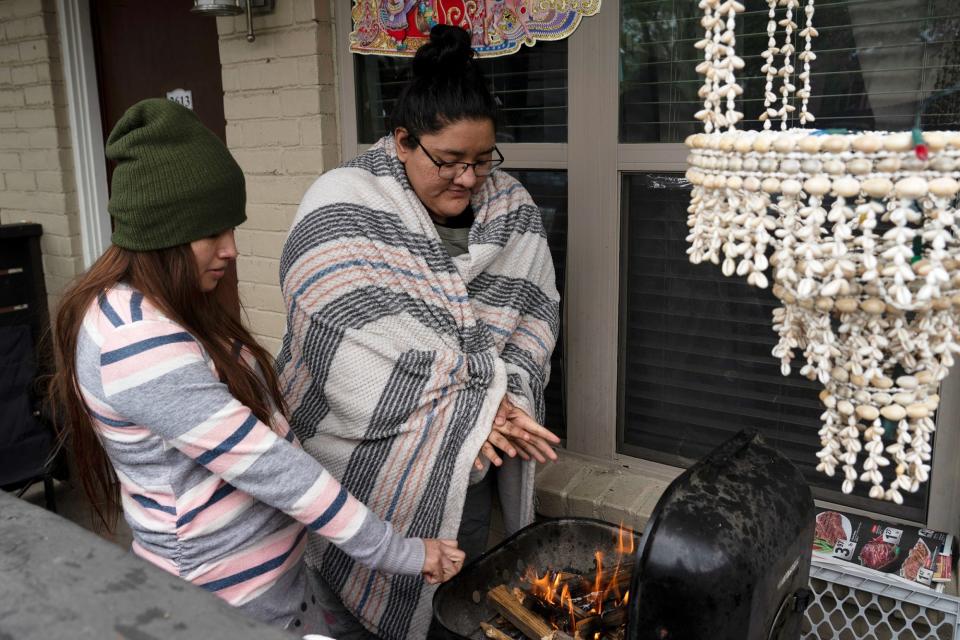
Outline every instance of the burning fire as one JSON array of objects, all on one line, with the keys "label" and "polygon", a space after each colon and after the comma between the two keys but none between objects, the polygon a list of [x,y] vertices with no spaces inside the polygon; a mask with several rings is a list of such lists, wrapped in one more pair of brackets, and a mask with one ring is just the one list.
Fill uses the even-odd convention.
[{"label": "burning fire", "polygon": [[556,628],[566,627],[565,631],[576,632],[578,638],[585,638],[589,640],[601,640],[603,632],[593,632],[594,628],[587,629],[589,621],[607,620],[603,612],[625,607],[629,600],[629,591],[621,588],[629,578],[630,567],[624,567],[625,562],[629,565],[635,546],[633,530],[621,524],[617,535],[616,558],[607,559],[599,549],[594,555],[596,567],[592,577],[549,569],[541,576],[534,567],[527,567],[524,578],[529,585],[529,594],[560,616],[552,622]]}]

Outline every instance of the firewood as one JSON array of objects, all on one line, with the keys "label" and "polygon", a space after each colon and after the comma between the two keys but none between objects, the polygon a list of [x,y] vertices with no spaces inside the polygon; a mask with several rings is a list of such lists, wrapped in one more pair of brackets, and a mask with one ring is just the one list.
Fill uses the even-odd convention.
[{"label": "firewood", "polygon": [[591,616],[578,622],[576,626],[576,638],[581,638],[585,640],[589,640],[593,638],[595,634],[615,629],[625,623],[627,613],[625,607],[619,607],[605,611],[600,615]]},{"label": "firewood", "polygon": [[[633,558],[626,558],[621,560],[619,571],[617,566],[605,567],[601,574],[600,583],[601,587],[606,588],[613,579],[616,572],[616,585],[621,592],[629,589],[633,568]],[[576,597],[589,594],[596,583],[596,578],[588,575],[572,574],[563,574],[558,589],[562,588],[562,585],[566,584],[572,596]]]},{"label": "firewood", "polygon": [[487,597],[496,610],[528,638],[532,640],[540,640],[551,633],[553,629],[545,620],[522,605],[506,585],[499,585],[488,591]]},{"label": "firewood", "polygon": [[543,637],[541,640],[574,640],[574,638],[564,632],[560,630],[554,630],[548,635]]},{"label": "firewood", "polygon": [[493,625],[486,622],[481,622],[480,626],[487,638],[491,638],[493,640],[513,640],[510,636],[504,633],[499,629]]}]

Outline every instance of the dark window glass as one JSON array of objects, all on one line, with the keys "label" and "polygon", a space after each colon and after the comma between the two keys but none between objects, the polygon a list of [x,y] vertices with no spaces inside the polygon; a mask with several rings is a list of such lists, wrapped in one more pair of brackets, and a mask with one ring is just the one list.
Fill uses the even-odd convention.
[{"label": "dark window glass", "polygon": [[[813,62],[811,112],[817,117],[814,127],[877,130],[903,130],[911,128],[920,101],[933,90],[949,87],[960,81],[960,5],[954,0],[818,0],[813,22],[820,34],[812,43],[818,58]],[[692,116],[702,105],[696,94],[703,81],[694,68],[704,57],[693,45],[703,37],[698,2],[687,0],[624,0],[621,5],[620,141],[625,143],[678,142],[703,128]],[[763,107],[764,76],[760,70],[764,60],[759,56],[766,48],[767,4],[765,0],[742,0],[748,11],[738,16],[737,51],[747,64],[737,77],[745,92],[737,105],[746,117],[740,128],[758,129],[762,125],[756,119]],[[924,128],[956,129],[960,120],[960,92],[932,103],[923,121]],[[801,8],[797,22],[802,25],[805,18]],[[794,44],[802,51],[804,42],[798,40]]]},{"label": "dark window glass", "polygon": [[[511,170],[509,173],[520,181],[526,188],[540,209],[556,273],[557,288],[561,295],[561,319],[563,316],[563,299],[565,276],[565,262],[567,242],[567,175],[565,171],[534,170]],[[564,383],[563,334],[561,321],[561,333],[552,357],[550,380],[545,392],[546,410],[545,425],[562,438],[566,436]]]},{"label": "dark window glass", "polygon": [[[532,48],[524,47],[517,53],[503,57],[482,59],[481,64],[501,109],[501,119],[497,138],[498,142],[531,143],[561,143],[567,140],[567,42],[563,40],[554,42],[542,42]],[[410,61],[406,58],[354,55],[358,132],[358,142],[368,144],[373,143],[386,133],[392,108],[407,80]]]},{"label": "dark window glass", "polygon": [[[867,485],[859,482],[855,495],[843,496],[839,489],[842,477],[828,478],[816,470],[821,408],[818,395],[822,387],[795,373],[783,378],[779,361],[770,354],[778,338],[772,327],[772,311],[779,303],[770,291],[746,285],[745,278],[727,277],[713,264],[691,265],[686,257],[689,185],[680,174],[637,174],[623,176],[623,248],[621,326],[621,421],[620,448],[624,453],[686,467],[741,429],[754,428],[797,465],[812,486],[817,497],[917,521],[925,521],[928,483],[917,494],[905,494],[904,506],[867,499]],[[803,363],[802,353],[794,363]]]}]

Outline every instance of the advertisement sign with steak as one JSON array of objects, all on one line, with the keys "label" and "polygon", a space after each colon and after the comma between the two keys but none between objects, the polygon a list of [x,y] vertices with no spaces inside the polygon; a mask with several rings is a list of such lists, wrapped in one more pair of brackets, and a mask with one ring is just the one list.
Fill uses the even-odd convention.
[{"label": "advertisement sign with steak", "polygon": [[953,534],[904,525],[887,523],[867,517],[833,510],[821,510],[817,512],[813,549],[816,558],[833,562],[850,562],[871,569],[895,576],[905,581],[941,590],[944,584],[952,579]]}]

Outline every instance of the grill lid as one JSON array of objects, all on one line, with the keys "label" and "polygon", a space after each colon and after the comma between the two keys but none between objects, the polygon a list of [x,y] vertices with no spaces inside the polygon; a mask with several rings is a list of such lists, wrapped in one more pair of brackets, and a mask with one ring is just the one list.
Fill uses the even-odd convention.
[{"label": "grill lid", "polygon": [[675,480],[663,494],[647,524],[636,555],[627,638],[647,640],[798,638],[808,579],[815,522],[813,497],[798,469],[754,433],[741,431]]}]

